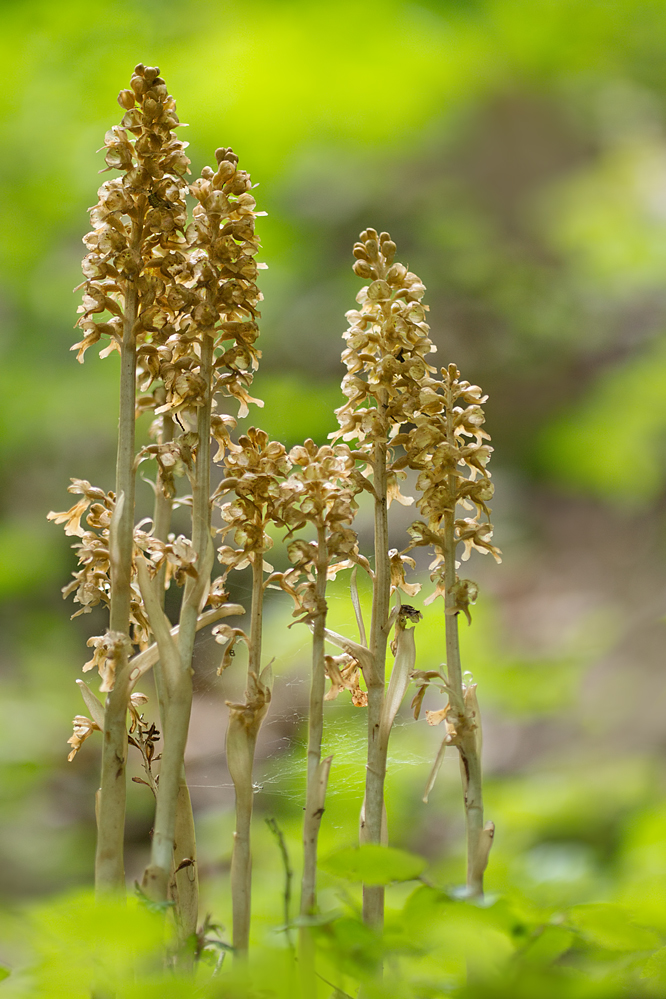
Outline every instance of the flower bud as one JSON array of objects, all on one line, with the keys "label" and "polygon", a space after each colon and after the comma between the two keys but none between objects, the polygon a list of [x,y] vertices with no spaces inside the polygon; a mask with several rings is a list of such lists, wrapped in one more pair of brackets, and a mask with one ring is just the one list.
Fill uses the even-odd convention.
[{"label": "flower bud", "polygon": [[228,160],[224,159],[219,162],[217,173],[215,175],[213,182],[215,187],[221,187],[236,173],[236,168],[234,164]]},{"label": "flower bud", "polygon": [[394,257],[397,250],[397,247],[395,243],[389,239],[381,244],[381,251],[385,258],[387,265],[391,263]]},{"label": "flower bud", "polygon": [[238,161],[238,157],[230,147],[223,147],[215,150],[215,156],[218,164],[225,160],[230,162],[235,165]]},{"label": "flower bud", "polygon": [[142,76],[134,75],[129,83],[136,96],[140,96],[148,90],[148,85]]},{"label": "flower bud", "polygon": [[379,253],[378,250],[378,245],[376,239],[370,239],[366,241],[366,249],[369,259],[373,262],[378,260]]},{"label": "flower bud", "polygon": [[120,106],[127,110],[134,108],[136,101],[134,92],[128,89],[120,91],[117,99]]},{"label": "flower bud", "polygon": [[356,275],[363,278],[376,278],[376,273],[374,270],[366,260],[357,260],[353,266],[353,270]]}]

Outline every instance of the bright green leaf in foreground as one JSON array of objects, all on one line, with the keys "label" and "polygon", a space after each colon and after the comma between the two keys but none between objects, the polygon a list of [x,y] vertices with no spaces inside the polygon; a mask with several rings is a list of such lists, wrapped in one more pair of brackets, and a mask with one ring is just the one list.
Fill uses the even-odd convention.
[{"label": "bright green leaf in foreground", "polygon": [[551,925],[545,927],[541,933],[527,946],[523,954],[523,959],[532,964],[547,965],[561,957],[570,947],[573,941],[573,935],[570,930],[558,925]]},{"label": "bright green leaf in foreground", "polygon": [[427,865],[426,860],[419,856],[399,849],[371,844],[365,844],[359,847],[342,849],[329,856],[321,865],[329,872],[351,881],[362,881],[367,884],[384,885],[397,881],[406,881],[418,878]]},{"label": "bright green leaf in foreground", "polygon": [[652,930],[636,926],[630,920],[630,914],[623,906],[606,903],[577,905],[573,907],[570,914],[570,924],[592,943],[606,949],[619,951],[650,950],[658,946],[658,938]]}]

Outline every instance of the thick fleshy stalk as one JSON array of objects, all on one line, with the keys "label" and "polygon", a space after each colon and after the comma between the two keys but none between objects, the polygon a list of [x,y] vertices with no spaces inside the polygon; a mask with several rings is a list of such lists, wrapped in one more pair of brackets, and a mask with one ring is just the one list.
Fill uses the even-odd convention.
[{"label": "thick fleshy stalk", "polygon": [[[252,774],[257,734],[261,721],[253,704],[261,688],[260,675],[263,605],[263,552],[255,550],[252,565],[252,599],[246,699],[251,715],[246,721],[232,713],[227,736],[227,755],[236,796],[236,821],[231,866],[233,944],[236,957],[242,959],[248,954],[251,913],[251,825],[253,806],[253,787]],[[242,762],[240,766],[231,763],[238,751]]]},{"label": "thick fleshy stalk", "polygon": [[[373,600],[370,645],[372,672],[366,679],[368,690],[368,739],[365,802],[361,831],[361,842],[379,844],[384,839],[382,826],[385,821],[384,792],[386,773],[387,748],[381,738],[381,725],[385,693],[386,655],[389,627],[390,583],[390,563],[388,555],[387,462],[385,441],[375,442],[373,453],[375,575],[373,586]],[[363,918],[368,925],[382,927],[384,912],[384,890],[382,886],[363,885]]]},{"label": "thick fleshy stalk", "polygon": [[[328,554],[325,525],[319,525],[315,585],[317,612],[312,625],[313,636],[312,647],[312,671],[308,723],[307,776],[306,798],[303,831],[304,866],[301,887],[300,915],[303,919],[316,913],[317,856],[319,830],[325,805],[325,798],[332,757],[321,760],[324,720],[324,702],[326,683],[325,653],[326,611],[325,595],[328,565]],[[311,932],[307,925],[301,925],[299,932],[299,958],[301,965],[303,986],[311,988],[314,982],[314,945]]]},{"label": "thick fleshy stalk", "polygon": [[[199,895],[195,829],[191,801],[183,763],[181,768],[180,785],[177,801],[173,861],[173,870],[170,887],[175,907],[175,916],[182,942],[196,934],[198,919],[198,899]],[[154,537],[166,543],[171,523],[173,503],[165,488],[161,473],[158,473],[154,509]],[[159,660],[153,668],[163,733],[166,722],[167,691],[161,663]],[[163,444],[172,439],[175,421],[167,414],[163,414],[159,443]],[[156,586],[163,609],[165,596],[164,581],[166,569],[165,564],[156,575]]]},{"label": "thick fleshy stalk", "polygon": [[[166,901],[174,857],[178,801],[185,793],[182,787],[183,764],[192,704],[192,656],[198,613],[210,576],[212,548],[210,529],[210,463],[211,381],[213,345],[212,337],[205,335],[202,340],[201,375],[208,387],[204,402],[199,408],[197,422],[198,443],[195,470],[193,480],[192,543],[196,558],[197,576],[188,578],[182,603],[177,647],[169,638],[173,648],[170,658],[172,667],[167,674],[163,748],[150,865],[146,872],[144,886],[149,895],[159,901]],[[154,598],[144,592],[145,580],[142,589],[152,627],[154,623],[149,604]]]},{"label": "thick fleshy stalk", "polygon": [[[457,745],[459,754],[465,813],[467,852],[467,888],[469,897],[478,898],[483,896],[483,879],[494,830],[492,822],[484,829],[481,756],[480,722],[474,688],[469,688],[469,697],[463,682],[459,643],[456,558],[455,513],[458,481],[454,474],[447,477],[450,502],[444,514],[445,635],[447,658],[447,676],[453,724],[458,732]],[[450,387],[447,391],[446,405],[447,443],[453,449],[457,446],[453,421],[454,401]]]},{"label": "thick fleshy stalk", "polygon": [[[101,781],[97,812],[97,841],[95,867],[95,884],[97,893],[123,892],[125,887],[123,846],[126,799],[126,776],[127,738],[126,721],[129,692],[130,608],[135,486],[135,427],[136,349],[134,328],[138,310],[138,292],[133,280],[127,279],[122,337],[118,442],[116,472],[117,515],[112,522],[110,544],[111,589],[109,631],[124,638],[117,660],[114,687],[106,696]],[[142,223],[140,218],[132,223],[131,250],[138,254],[141,243]]]}]

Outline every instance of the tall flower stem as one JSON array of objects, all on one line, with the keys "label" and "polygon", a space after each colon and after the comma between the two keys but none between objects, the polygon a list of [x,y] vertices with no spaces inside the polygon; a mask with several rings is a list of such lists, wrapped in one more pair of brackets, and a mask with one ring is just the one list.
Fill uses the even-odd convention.
[{"label": "tall flower stem", "polygon": [[[319,524],[317,530],[318,539],[315,589],[317,613],[313,622],[312,661],[312,671],[308,723],[307,780],[303,835],[304,863],[301,890],[300,914],[303,918],[313,915],[316,910],[317,853],[319,831],[324,810],[325,797],[332,756],[321,762],[321,752],[324,722],[324,701],[326,681],[325,658],[326,604],[325,598],[328,566],[328,552],[325,525]],[[314,949],[310,927],[302,925],[299,931],[299,955],[303,972],[304,986],[312,981],[314,974]]]},{"label": "tall flower stem", "polygon": [[[253,807],[253,792],[252,773],[258,726],[253,724],[254,716],[248,725],[232,713],[227,738],[227,755],[236,796],[236,824],[231,865],[233,944],[237,957],[242,959],[248,952],[251,912],[251,823]],[[252,599],[246,699],[251,706],[258,693],[260,672],[263,606],[263,551],[254,551],[252,565]],[[234,763],[239,758],[240,765]]]},{"label": "tall flower stem", "polygon": [[[494,829],[484,830],[481,757],[480,752],[480,722],[474,689],[470,688],[468,697],[463,682],[459,643],[458,620],[459,607],[456,592],[457,577],[456,564],[455,510],[458,481],[456,475],[448,475],[447,480],[449,500],[444,515],[444,545],[445,629],[448,685],[454,725],[458,733],[457,746],[459,755],[466,824],[467,860],[467,888],[469,897],[481,897],[483,893],[483,878]],[[452,450],[456,448],[453,415],[455,402],[450,385],[446,388],[446,425],[447,443]]]},{"label": "tall flower stem", "polygon": [[[114,687],[106,696],[101,781],[97,814],[98,829],[95,868],[95,884],[97,893],[123,892],[125,887],[123,845],[126,800],[127,714],[129,674],[128,661],[130,646],[129,638],[135,483],[135,427],[136,349],[134,329],[139,305],[137,285],[129,277],[126,286],[122,337],[118,442],[116,472],[116,492],[117,514],[112,524],[110,543],[111,590],[109,631],[124,638],[117,655]],[[139,218],[132,223],[131,250],[139,255],[142,235],[142,222]]]},{"label": "tall flower stem", "polygon": [[[172,663],[174,668],[166,676],[166,708],[164,722],[164,739],[150,865],[146,873],[145,887],[151,897],[165,902],[173,863],[178,800],[186,798],[182,786],[184,757],[192,704],[192,657],[198,612],[210,575],[212,547],[210,531],[210,460],[211,384],[213,338],[204,334],[201,350],[201,374],[208,387],[204,403],[199,408],[197,422],[198,443],[195,471],[193,479],[192,544],[196,559],[196,577],[188,577],[181,609],[178,645],[173,651]],[[150,609],[144,593],[147,608],[150,615]]]},{"label": "tall flower stem", "polygon": [[[196,862],[196,840],[192,806],[183,763],[181,767],[180,784],[177,802],[173,862],[172,889],[175,895],[175,914],[181,937],[184,941],[196,932],[198,917],[198,876]],[[172,499],[166,494],[162,477],[158,474],[153,517],[154,537],[166,543],[171,522],[173,506]],[[162,732],[166,723],[167,703],[167,691],[161,662],[157,661],[154,668],[155,683],[160,712]],[[159,443],[164,444],[173,438],[174,419],[165,413],[162,418],[162,429]],[[162,566],[156,577],[156,585],[162,609],[165,595],[164,582],[166,566]]]},{"label": "tall flower stem", "polygon": [[[387,754],[381,735],[381,724],[385,691],[386,651],[389,627],[390,581],[390,563],[388,555],[387,462],[385,441],[379,440],[374,443],[373,455],[375,575],[374,579],[370,647],[372,662],[372,675],[366,678],[368,690],[368,743],[364,818],[361,833],[362,842],[377,844],[382,843],[382,826],[384,819],[384,790]],[[363,885],[363,918],[368,925],[382,927],[384,912],[384,890],[382,886]]]},{"label": "tall flower stem", "polygon": [[448,685],[450,700],[459,733],[457,745],[459,754],[466,823],[467,861],[467,887],[469,897],[481,897],[483,893],[483,877],[492,840],[492,830],[484,829],[482,779],[479,732],[480,722],[475,700],[472,704],[463,687],[459,645],[458,620],[455,593],[456,574],[455,567],[455,544],[453,534],[453,514],[447,514],[445,520],[445,582],[446,602],[445,625]]},{"label": "tall flower stem", "polygon": [[[372,617],[368,663],[363,669],[368,691],[368,748],[365,796],[361,825],[361,843],[380,844],[386,840],[384,798],[388,738],[382,738],[386,674],[386,650],[390,626],[391,563],[388,552],[388,500],[401,498],[398,483],[400,469],[388,464],[389,444],[401,443],[400,427],[418,420],[425,381],[431,368],[424,359],[434,348],[429,338],[424,307],[419,303],[426,289],[418,277],[395,259],[396,245],[387,233],[367,228],[354,245],[354,273],[370,282],[355,296],[360,307],[345,314],[350,325],[344,336],[348,344],[341,357],[348,370],[340,385],[348,401],[336,411],[341,429],[332,438],[359,441],[353,457],[362,458],[372,467],[372,485],[362,485],[374,495],[374,569]],[[384,889],[379,886],[363,885],[363,914],[366,924],[380,929],[383,923]],[[399,502],[409,502],[403,495]]]}]

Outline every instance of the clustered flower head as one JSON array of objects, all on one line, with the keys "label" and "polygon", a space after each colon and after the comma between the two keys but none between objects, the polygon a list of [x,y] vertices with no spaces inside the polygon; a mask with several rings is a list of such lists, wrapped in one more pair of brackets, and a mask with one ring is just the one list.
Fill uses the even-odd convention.
[{"label": "clustered flower head", "polygon": [[[205,166],[200,177],[188,190],[197,200],[192,221],[182,236],[182,246],[169,252],[169,260],[161,264],[165,285],[161,312],[154,317],[149,341],[139,347],[139,363],[142,374],[140,388],[144,393],[154,384],[153,397],[145,396],[138,402],[141,409],[153,408],[158,416],[194,413],[204,403],[209,392],[235,398],[239,404],[239,416],[247,416],[249,402],[262,403],[249,395],[248,391],[261,354],[254,345],[258,335],[258,304],[262,297],[255,281],[260,266],[254,259],[260,244],[255,233],[256,203],[249,191],[252,183],[249,174],[237,167],[238,159],[231,149],[221,148],[216,151],[217,171]],[[210,375],[202,370],[203,345],[207,339],[214,353],[212,383]],[[234,423],[227,418],[226,428],[233,429]]]},{"label": "clustered flower head", "polygon": [[[73,574],[74,578],[63,590],[63,597],[74,593],[74,602],[81,604],[81,608],[73,617],[89,612],[100,603],[108,605],[110,594],[110,570],[109,529],[115,505],[114,493],[108,493],[84,480],[73,478],[68,488],[69,492],[82,495],[82,499],[66,511],[49,513],[46,518],[65,525],[65,534],[80,539],[74,546],[78,553],[79,571]],[[86,522],[91,529],[86,531],[81,525],[81,520],[87,512]]]},{"label": "clustered flower head", "polygon": [[[488,504],[494,489],[487,466],[492,450],[487,443],[489,436],[482,428],[485,421],[482,405],[487,398],[479,387],[461,379],[455,363],[441,369],[442,379],[432,400],[428,416],[416,416],[414,429],[394,439],[405,447],[405,464],[420,472],[416,485],[422,496],[416,503],[428,522],[415,522],[409,530],[412,541],[411,547],[433,545],[436,557],[430,566],[437,590],[425,603],[445,595],[444,572],[447,521],[453,525],[453,548],[463,543],[462,561],[468,560],[473,549],[485,554],[490,553],[500,562],[500,551],[491,542],[493,532]],[[462,611],[469,617],[469,604],[476,600],[477,588],[473,581],[457,579],[454,589],[452,612]],[[471,512],[471,516],[456,518],[457,505]]]},{"label": "clustered flower head", "polygon": [[[129,89],[120,92],[118,100],[125,113],[121,122],[105,135],[106,167],[119,170],[122,176],[105,182],[99,190],[99,202],[91,211],[92,231],[83,239],[89,251],[84,260],[84,298],[78,323],[85,335],[75,347],[82,362],[86,349],[106,336],[111,339],[102,356],[120,348],[126,324],[132,323],[131,336],[137,355],[138,411],[154,410],[158,416],[193,413],[203,404],[210,382],[202,371],[202,345],[205,337],[212,338],[215,353],[213,391],[237,399],[241,416],[247,415],[250,397],[248,390],[261,353],[256,349],[258,304],[262,297],[256,285],[258,241],[255,231],[256,207],[249,174],[238,167],[238,158],[229,147],[216,150],[216,170],[205,166],[199,179],[189,186],[184,179],[190,163],[174,130],[180,125],[174,103],[157,68],[137,65]],[[186,197],[190,193],[198,200],[189,226]],[[152,435],[159,436],[159,419]]]},{"label": "clustered flower head", "polygon": [[[129,89],[121,92],[118,100],[125,113],[120,124],[107,131],[105,138],[105,157],[107,168],[120,171],[122,176],[107,181],[100,187],[98,204],[91,210],[92,231],[83,239],[89,251],[83,262],[84,292],[78,325],[84,332],[83,340],[75,345],[81,362],[87,348],[107,335],[112,341],[101,353],[105,355],[117,348],[122,340],[124,319],[132,312],[133,332],[138,347],[143,344],[169,310],[166,289],[169,276],[180,264],[180,252],[185,242],[184,230],[187,218],[185,174],[189,172],[189,161],[184,151],[186,144],[177,139],[174,129],[180,125],[173,100],[157,67],[145,67],[140,63],[135,69]],[[135,316],[134,296],[141,297],[141,311]],[[108,319],[101,318],[105,312],[111,315]]]},{"label": "clustered flower head", "polygon": [[260,265],[254,260],[259,248],[259,240],[255,233],[256,203],[250,191],[252,185],[249,173],[238,168],[238,158],[230,148],[216,149],[217,170],[205,166],[200,179],[189,188],[198,201],[194,211],[194,220],[187,233],[193,254],[197,301],[193,313],[193,320],[199,328],[216,337],[216,347],[224,348],[215,361],[214,391],[239,400],[239,417],[247,416],[249,401],[264,405],[248,395],[247,389],[258,366],[260,352],[256,349],[258,304],[263,299],[255,281]]},{"label": "clustered flower head", "polygon": [[228,492],[234,492],[236,497],[218,505],[223,524],[219,532],[223,540],[232,533],[237,549],[223,543],[218,550],[218,558],[225,567],[224,576],[233,568],[242,569],[257,558],[263,559],[263,553],[272,548],[273,540],[265,530],[271,521],[279,520],[279,509],[281,498],[279,479],[289,474],[290,464],[284,445],[271,441],[266,433],[260,429],[250,428],[227,455],[224,462],[226,475],[216,491],[216,498]]},{"label": "clustered flower head", "polygon": [[322,537],[324,550],[320,551],[320,540],[293,539],[286,549],[294,568],[286,573],[276,574],[283,589],[290,593],[295,602],[294,616],[309,623],[326,609],[317,593],[315,575],[318,571],[320,558],[324,558],[326,578],[334,578],[337,572],[353,563],[358,557],[358,540],[352,525],[357,506],[355,497],[359,490],[355,475],[355,460],[346,444],[319,447],[309,438],[304,445],[293,447],[288,456],[292,468],[289,477],[280,485],[279,520],[289,528],[289,536],[311,524]]},{"label": "clustered flower head", "polygon": [[348,370],[342,381],[342,390],[348,401],[336,411],[341,429],[333,436],[347,441],[356,439],[367,447],[374,441],[385,440],[398,433],[401,425],[428,411],[428,403],[432,392],[430,375],[437,370],[426,362],[425,357],[436,350],[428,336],[429,327],[425,320],[427,307],[420,303],[426,289],[420,279],[402,264],[394,261],[396,246],[387,232],[379,234],[373,229],[366,229],[354,247],[354,273],[371,281],[356,295],[360,308],[346,313],[350,328],[343,334],[348,345],[341,356]]}]

